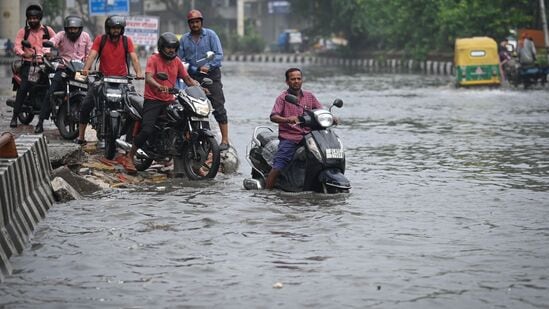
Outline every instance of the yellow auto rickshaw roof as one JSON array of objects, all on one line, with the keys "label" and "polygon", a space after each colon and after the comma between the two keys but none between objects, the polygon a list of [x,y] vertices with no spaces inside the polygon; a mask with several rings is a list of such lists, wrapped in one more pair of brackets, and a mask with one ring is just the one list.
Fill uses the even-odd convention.
[{"label": "yellow auto rickshaw roof", "polygon": [[455,42],[454,59],[455,65],[482,64],[499,64],[499,59],[497,45],[496,41],[489,37],[473,37],[471,38],[458,38]]}]

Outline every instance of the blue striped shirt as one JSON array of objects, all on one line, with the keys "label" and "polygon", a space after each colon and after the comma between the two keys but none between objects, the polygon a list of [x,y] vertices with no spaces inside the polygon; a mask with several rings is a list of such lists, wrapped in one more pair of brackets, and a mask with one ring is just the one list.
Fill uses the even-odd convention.
[{"label": "blue striped shirt", "polygon": [[[202,28],[202,32],[198,41],[198,42],[193,41],[192,36],[190,32],[185,33],[180,40],[180,48],[178,54],[181,59],[189,64],[189,71],[191,74],[195,74],[200,66],[207,65],[210,71],[221,67],[221,62],[223,58],[223,50],[218,36],[213,30],[206,28]],[[203,63],[197,63],[198,60],[203,59],[208,51],[213,51],[215,54],[215,58],[209,62]]]}]

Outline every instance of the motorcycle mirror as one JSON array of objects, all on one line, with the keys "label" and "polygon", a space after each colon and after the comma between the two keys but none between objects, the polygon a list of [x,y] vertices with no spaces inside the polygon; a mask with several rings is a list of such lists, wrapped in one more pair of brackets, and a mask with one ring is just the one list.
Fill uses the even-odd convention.
[{"label": "motorcycle mirror", "polygon": [[335,99],[333,103],[331,104],[339,108],[341,108],[343,105],[343,101],[340,99]]},{"label": "motorcycle mirror", "polygon": [[203,78],[202,83],[205,85],[211,85],[213,84],[213,80],[212,80],[209,78]]},{"label": "motorcycle mirror", "polygon": [[168,80],[168,74],[164,72],[159,72],[154,75],[160,80],[164,81]]},{"label": "motorcycle mirror", "polygon": [[206,56],[205,58],[209,61],[213,60],[215,56],[215,53],[212,51],[208,51],[207,53],[206,51]]},{"label": "motorcycle mirror", "polygon": [[297,96],[289,94],[288,93],[285,97],[285,101],[286,101],[292,104],[297,105],[298,105],[298,100]]},{"label": "motorcycle mirror", "polygon": [[31,43],[27,40],[23,40],[21,43],[23,47],[27,48],[31,48],[32,47]]},{"label": "motorcycle mirror", "polygon": [[49,41],[44,41],[42,44],[43,47],[47,47],[51,48],[55,46],[54,45],[53,42]]}]

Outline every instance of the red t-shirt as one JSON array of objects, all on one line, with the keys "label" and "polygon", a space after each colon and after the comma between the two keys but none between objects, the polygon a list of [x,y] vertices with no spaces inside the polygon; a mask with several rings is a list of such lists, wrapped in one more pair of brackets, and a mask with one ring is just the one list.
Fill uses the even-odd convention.
[{"label": "red t-shirt", "polygon": [[[161,57],[160,53],[155,53],[148,58],[145,71],[146,75],[148,73],[152,74],[156,81],[160,84],[171,88],[175,87],[177,78],[183,78],[189,75],[179,57],[177,57],[172,60],[167,60]],[[145,99],[162,101],[166,102],[170,102],[174,100],[174,95],[167,93],[160,92],[157,88],[145,83],[144,97]],[[154,75],[159,72],[167,73],[168,79],[164,81],[155,78]]]},{"label": "red t-shirt", "polygon": [[[122,35],[117,42],[113,42],[109,39],[107,39],[100,56],[100,62],[99,71],[108,76],[126,76],[129,74],[126,62],[126,53],[124,47]],[[95,38],[91,49],[99,52],[100,44],[101,46],[102,35]],[[133,42],[130,37],[127,37],[128,49],[128,53],[134,52],[134,47]]]}]

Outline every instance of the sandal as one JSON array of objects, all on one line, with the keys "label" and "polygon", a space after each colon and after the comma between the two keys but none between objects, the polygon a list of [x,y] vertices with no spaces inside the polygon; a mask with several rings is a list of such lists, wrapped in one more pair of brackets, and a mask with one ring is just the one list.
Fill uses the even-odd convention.
[{"label": "sandal", "polygon": [[220,151],[224,151],[229,149],[229,144],[225,143],[221,143],[219,146]]}]

